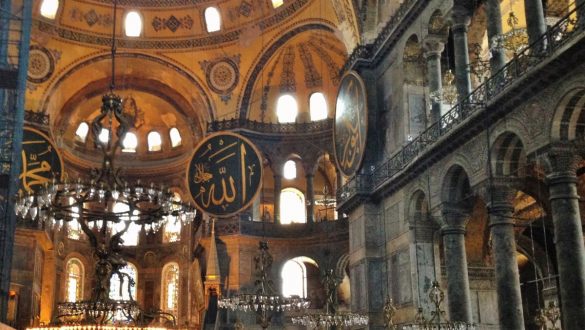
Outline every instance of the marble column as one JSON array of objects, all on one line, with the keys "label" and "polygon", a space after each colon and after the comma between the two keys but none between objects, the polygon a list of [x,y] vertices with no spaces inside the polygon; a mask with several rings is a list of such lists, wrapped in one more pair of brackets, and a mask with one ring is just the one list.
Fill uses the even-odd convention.
[{"label": "marble column", "polygon": [[512,219],[514,208],[512,202],[515,195],[515,190],[511,189],[504,184],[500,184],[492,186],[491,201],[488,206],[490,214],[489,217],[490,220],[489,225],[493,244],[493,252],[495,264],[496,289],[497,293],[499,324],[501,329],[520,330],[525,330],[519,276],[516,254],[517,253],[514,229],[514,220]]},{"label": "marble column", "polygon": [[275,174],[273,175],[274,183],[274,191],[273,195],[274,195],[273,205],[274,219],[274,223],[280,224],[280,195],[282,188],[282,176],[279,174]]},{"label": "marble column", "polygon": [[[546,33],[546,24],[542,0],[524,0],[525,13],[527,29],[528,39],[528,43],[532,44],[538,40],[542,35]],[[546,47],[546,43],[538,45],[537,52],[543,51]]]},{"label": "marble column", "polygon": [[[442,52],[444,48],[444,44],[438,37],[429,37],[423,42],[424,58],[426,59],[427,69],[427,78],[429,82],[429,91],[432,93],[440,93],[442,89],[442,82],[441,63],[440,61]],[[435,100],[431,99],[431,105],[432,103],[430,118],[431,124],[440,121],[441,115],[441,100]]]},{"label": "marble column", "polygon": [[449,317],[451,321],[467,322],[472,323],[471,303],[468,274],[465,241],[465,230],[468,214],[460,208],[448,206],[444,206],[442,211],[443,215],[441,230],[445,252],[445,264],[447,276],[447,290]]},{"label": "marble column", "polygon": [[470,14],[466,9],[460,8],[455,8],[451,17],[452,21],[451,29],[453,38],[454,46],[455,74],[455,81],[458,94],[460,100],[470,94],[472,90],[470,72],[470,64],[468,42],[468,27],[470,23]]},{"label": "marble column", "polygon": [[492,75],[501,69],[506,64],[505,55],[505,51],[499,44],[498,39],[503,35],[502,22],[502,16],[500,6],[500,0],[486,0],[485,2],[487,18],[487,25],[488,43],[491,51],[490,66]]},{"label": "marble column", "polygon": [[309,173],[307,174],[306,175],[306,207],[307,219],[307,223],[313,223],[315,222],[314,217],[314,202],[315,198],[314,189],[314,175],[313,173]]},{"label": "marble column", "polygon": [[577,179],[575,169],[574,150],[558,150],[549,152],[548,159],[550,166],[550,171],[547,175],[551,213],[554,226],[554,237],[556,250],[559,278],[563,329],[581,329],[585,323],[585,250],[579,206],[579,197],[577,193]]}]

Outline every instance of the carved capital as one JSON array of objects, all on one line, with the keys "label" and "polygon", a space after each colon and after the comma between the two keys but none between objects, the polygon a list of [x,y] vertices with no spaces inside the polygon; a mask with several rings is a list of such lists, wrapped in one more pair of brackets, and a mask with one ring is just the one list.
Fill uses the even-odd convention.
[{"label": "carved capital", "polygon": [[465,228],[469,220],[469,210],[460,206],[447,203],[443,203],[441,207],[441,211],[442,215],[439,219],[437,219],[441,227],[441,230],[443,234],[459,231],[465,232]]},{"label": "carved capital", "polygon": [[451,28],[453,33],[462,32],[467,32],[469,26],[471,21],[471,12],[469,9],[459,6],[453,7],[453,9],[449,18],[451,23]]},{"label": "carved capital", "polygon": [[444,43],[440,38],[436,37],[428,37],[424,39],[423,44],[423,52],[424,50],[423,56],[426,58],[436,57],[440,57],[440,56],[444,49]]},{"label": "carved capital", "polygon": [[575,177],[578,165],[582,158],[574,144],[566,143],[558,143],[550,146],[548,151],[539,158],[546,174],[547,179],[552,180],[561,177]]}]

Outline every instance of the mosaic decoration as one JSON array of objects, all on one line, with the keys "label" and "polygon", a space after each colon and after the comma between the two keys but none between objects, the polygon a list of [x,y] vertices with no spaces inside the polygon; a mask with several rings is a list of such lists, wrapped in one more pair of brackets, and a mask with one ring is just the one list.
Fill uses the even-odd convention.
[{"label": "mosaic decoration", "polygon": [[31,45],[29,55],[29,64],[27,80],[33,83],[40,83],[44,82],[50,78],[54,71],[55,67],[55,61],[50,51],[43,47],[36,45]]},{"label": "mosaic decoration", "polygon": [[212,91],[220,95],[223,102],[227,102],[231,97],[232,92],[239,82],[239,71],[238,67],[240,60],[240,54],[230,57],[225,57],[210,61],[204,61],[200,62],[200,66],[205,72],[207,84]]},{"label": "mosaic decoration", "polygon": [[333,131],[334,149],[334,153],[338,169],[346,176],[351,176],[358,170],[361,165],[365,151],[368,126],[368,119],[366,93],[364,82],[357,73],[352,71],[345,75],[342,81],[337,98],[335,113],[335,123]]},{"label": "mosaic decoration", "polygon": [[252,4],[244,0],[245,1],[242,1],[239,7],[239,14],[242,16],[249,17],[251,14],[253,8]]},{"label": "mosaic decoration", "polygon": [[54,179],[62,180],[63,176],[63,162],[58,152],[49,138],[42,132],[30,127],[24,127],[22,149],[21,155],[22,159],[22,168],[19,176],[20,184],[19,191],[30,193],[34,192],[43,187],[45,183],[49,183]]},{"label": "mosaic decoration", "polygon": [[247,139],[240,135],[229,132],[221,132],[210,135],[197,146],[190,162],[187,172],[187,180],[190,193],[198,209],[213,216],[226,217],[236,214],[250,206],[259,191],[262,180],[262,162],[260,154],[255,146]]},{"label": "mosaic decoration", "polygon": [[112,15],[108,14],[99,14],[93,9],[91,9],[87,12],[75,7],[70,10],[70,18],[77,21],[81,22],[85,22],[90,28],[95,25],[103,27],[111,27],[113,23]]},{"label": "mosaic decoration", "polygon": [[277,41],[270,45],[262,55],[253,69],[249,76],[248,82],[245,87],[244,91],[241,95],[240,108],[239,106],[238,114],[241,119],[246,119],[248,114],[246,110],[250,107],[251,96],[259,75],[260,75],[268,62],[277,51],[292,38],[302,32],[313,30],[324,30],[333,33],[333,30],[329,27],[325,25],[316,23],[311,23],[309,24],[303,25],[293,29],[283,34]]},{"label": "mosaic decoration", "polygon": [[178,18],[172,15],[168,18],[163,18],[156,16],[151,23],[153,28],[157,32],[167,29],[174,33],[180,28],[191,30],[193,26],[194,21],[190,15],[186,15],[182,18]]},{"label": "mosaic decoration", "polygon": [[338,84],[340,81],[340,69],[332,58],[325,49],[324,49],[318,44],[313,40],[308,43],[311,47],[320,57],[326,64],[328,68],[330,80],[335,84]]},{"label": "mosaic decoration", "polygon": [[321,87],[323,83],[322,77],[316,69],[313,60],[312,56],[308,48],[307,44],[303,43],[297,44],[297,46],[301,60],[303,64],[305,76],[305,84],[307,88]]},{"label": "mosaic decoration", "polygon": [[283,56],[283,69],[281,74],[280,91],[282,93],[294,93],[296,90],[296,84],[294,68],[295,55],[293,46],[288,46],[285,50]]}]

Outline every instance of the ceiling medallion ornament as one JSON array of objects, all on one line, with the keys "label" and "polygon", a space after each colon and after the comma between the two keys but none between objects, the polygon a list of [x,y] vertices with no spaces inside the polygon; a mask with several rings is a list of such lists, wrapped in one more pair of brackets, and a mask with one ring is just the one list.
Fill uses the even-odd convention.
[{"label": "ceiling medallion ornament", "polygon": [[338,168],[346,176],[351,176],[360,168],[365,152],[368,127],[368,113],[365,84],[359,75],[352,70],[343,77],[337,97],[335,113],[335,122],[333,130],[334,149],[334,153]]},{"label": "ceiling medallion ornament", "polygon": [[37,83],[42,83],[46,81],[50,78],[54,71],[55,67],[55,62],[52,55],[46,48],[36,45],[31,45],[29,53],[29,64],[28,75],[27,77],[30,82]]},{"label": "ceiling medallion ornament", "polygon": [[197,208],[201,211],[217,217],[229,217],[245,209],[252,203],[259,191],[261,186],[263,169],[262,164],[262,159],[258,150],[249,140],[238,134],[227,132],[220,132],[207,136],[196,148],[187,171],[187,178],[189,190]]},{"label": "ceiling medallion ornament", "polygon": [[223,102],[226,103],[231,98],[231,94],[239,82],[239,71],[238,67],[240,60],[240,55],[220,58],[212,61],[204,61],[200,62],[201,67],[205,72],[207,85],[214,93],[219,94]]}]

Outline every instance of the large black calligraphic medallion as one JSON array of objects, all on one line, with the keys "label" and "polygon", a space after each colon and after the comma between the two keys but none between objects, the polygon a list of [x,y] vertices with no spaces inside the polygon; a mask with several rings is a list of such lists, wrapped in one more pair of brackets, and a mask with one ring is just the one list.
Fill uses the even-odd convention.
[{"label": "large black calligraphic medallion", "polygon": [[35,192],[54,179],[59,180],[63,179],[63,162],[58,152],[48,137],[42,132],[36,129],[29,127],[24,127],[22,149],[21,154],[22,166],[19,178],[20,182],[20,191],[27,193],[31,193]]},{"label": "large black calligraphic medallion", "polygon": [[341,82],[339,91],[337,97],[335,113],[335,122],[333,132],[334,148],[334,152],[338,168],[344,175],[349,176],[353,175],[360,167],[365,152],[367,131],[368,127],[368,119],[367,104],[365,86],[363,81],[358,74],[352,71],[345,75]]},{"label": "large black calligraphic medallion", "polygon": [[233,215],[248,207],[253,201],[260,189],[262,181],[262,163],[260,155],[255,146],[248,140],[240,135],[228,132],[219,132],[209,136],[197,146],[188,169],[188,186],[192,197],[198,209],[213,216],[224,217]]}]

